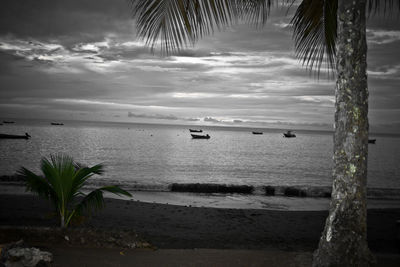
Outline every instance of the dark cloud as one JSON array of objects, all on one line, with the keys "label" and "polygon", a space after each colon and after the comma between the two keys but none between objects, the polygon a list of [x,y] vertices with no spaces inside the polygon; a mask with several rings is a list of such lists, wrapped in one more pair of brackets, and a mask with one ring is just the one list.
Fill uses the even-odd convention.
[{"label": "dark cloud", "polygon": [[44,0],[26,1],[4,0],[0,12],[0,34],[11,34],[20,37],[39,37],[48,39],[51,38],[66,37],[79,38],[86,36],[87,40],[95,40],[106,33],[123,32],[132,33],[132,23],[130,19],[129,7],[127,1],[123,0],[107,1],[109,0],[71,0],[67,1],[57,0]]},{"label": "dark cloud", "polygon": [[[294,7],[286,17],[286,8],[273,10],[265,27],[258,29],[241,24],[227,28],[201,40],[194,46],[167,57],[149,53],[149,49],[142,42],[135,39],[135,25],[131,19],[128,3],[124,0],[76,0],[72,1],[50,0],[25,1],[19,0],[7,0],[2,2],[0,13],[0,113],[18,116],[41,116],[45,113],[76,118],[95,119],[102,113],[102,119],[129,120],[126,115],[127,110],[131,110],[128,117],[143,121],[204,122],[214,124],[237,125],[302,125],[306,127],[331,127],[334,111],[334,79],[316,79],[304,69],[294,55],[290,28],[288,24]],[[396,19],[373,16],[368,23],[368,62],[371,124],[384,124],[397,123],[400,116],[400,98],[398,91],[400,68],[400,53],[398,53],[400,25]]]}]

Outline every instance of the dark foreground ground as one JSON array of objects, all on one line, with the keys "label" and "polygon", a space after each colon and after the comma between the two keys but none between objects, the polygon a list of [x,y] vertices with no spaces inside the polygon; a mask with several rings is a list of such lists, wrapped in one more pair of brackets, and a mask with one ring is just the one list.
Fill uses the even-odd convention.
[{"label": "dark foreground ground", "polygon": [[[55,266],[220,266],[308,266],[311,261],[311,253],[317,246],[327,213],[326,211],[285,211],[221,209],[187,207],[107,199],[106,208],[80,227],[113,231],[126,229],[134,231],[142,238],[158,249],[118,249],[94,248],[87,242],[83,248],[62,243],[56,244],[40,244],[55,254]],[[384,209],[380,210],[368,210],[368,239],[371,250],[378,256],[378,266],[400,266],[400,251],[396,221],[400,219],[400,209]],[[0,226],[57,226],[57,220],[48,218],[52,210],[47,203],[33,196],[27,195],[0,195]],[[16,236],[8,236],[3,233],[1,243],[15,241]]]}]

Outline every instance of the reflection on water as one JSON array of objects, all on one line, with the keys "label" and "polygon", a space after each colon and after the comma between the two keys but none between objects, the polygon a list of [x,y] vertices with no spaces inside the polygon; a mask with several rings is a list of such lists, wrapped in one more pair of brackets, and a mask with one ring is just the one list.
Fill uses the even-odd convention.
[{"label": "reflection on water", "polygon": [[[36,124],[30,123],[1,126],[1,132],[18,134],[28,132],[33,138],[29,140],[0,140],[1,161],[0,174],[13,174],[21,165],[38,171],[40,158],[52,153],[63,152],[71,155],[78,161],[89,165],[103,162],[106,166],[105,178],[143,185],[164,185],[172,183],[212,183],[262,185],[331,185],[332,153],[332,136],[328,134],[298,131],[296,138],[283,138],[281,133],[276,131],[268,131],[261,135],[254,135],[249,131],[229,131],[218,128],[210,128],[203,133],[212,135],[210,140],[192,140],[187,127],[179,126],[81,123],[75,122],[59,126],[51,126],[46,123]],[[369,185],[373,187],[400,187],[400,168],[397,163],[400,158],[400,138],[378,137],[376,145],[370,145],[369,162]]]}]

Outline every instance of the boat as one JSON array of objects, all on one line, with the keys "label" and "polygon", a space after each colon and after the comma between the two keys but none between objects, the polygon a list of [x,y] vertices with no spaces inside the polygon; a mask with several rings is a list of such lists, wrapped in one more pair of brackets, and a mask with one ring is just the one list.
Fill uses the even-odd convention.
[{"label": "boat", "polygon": [[61,123],[52,122],[51,125],[63,125],[65,124]]},{"label": "boat", "polygon": [[291,133],[293,132],[289,130],[285,133],[283,133],[284,137],[289,138],[295,137],[297,136],[293,133]]},{"label": "boat", "polygon": [[264,133],[262,132],[252,131],[252,134],[257,135],[261,135]]},{"label": "boat", "polygon": [[210,139],[210,136],[207,134],[205,135],[191,134],[192,138],[195,139]]},{"label": "boat", "polygon": [[369,139],[368,142],[370,144],[375,144],[376,143],[376,139]]},{"label": "boat", "polygon": [[32,137],[27,133],[24,134],[26,135],[18,135],[4,134],[0,134],[0,139],[28,139]]},{"label": "boat", "polygon": [[16,123],[13,121],[3,121],[3,123],[8,124]]},{"label": "boat", "polygon": [[190,132],[204,132],[200,129],[196,130],[198,129],[189,129]]}]

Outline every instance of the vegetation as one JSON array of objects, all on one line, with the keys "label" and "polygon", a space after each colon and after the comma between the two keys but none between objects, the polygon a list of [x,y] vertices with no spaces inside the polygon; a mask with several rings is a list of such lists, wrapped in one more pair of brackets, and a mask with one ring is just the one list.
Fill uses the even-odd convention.
[{"label": "vegetation", "polygon": [[49,159],[44,157],[41,161],[41,170],[43,175],[37,175],[23,167],[18,171],[18,175],[20,175],[26,179],[26,189],[39,195],[39,196],[51,201],[56,209],[60,217],[60,226],[63,228],[68,226],[74,217],[82,214],[85,210],[90,212],[93,209],[98,210],[104,207],[104,203],[103,192],[110,192],[114,194],[127,196],[131,197],[131,194],[117,186],[106,186],[96,189],[86,195],[82,190],[88,179],[94,175],[103,173],[103,165],[99,164],[92,167],[85,167],[77,163],[69,156],[61,154],[51,155]]},{"label": "vegetation", "polygon": [[[302,0],[292,20],[297,55],[301,58],[306,66],[319,71],[324,61],[334,70],[337,78],[335,94],[335,109],[334,162],[332,198],[330,212],[313,262],[313,266],[367,266],[373,261],[366,242],[366,187],[368,148],[368,103],[366,28],[366,11],[393,10],[394,4],[399,7],[399,1],[387,0]],[[267,0],[131,0],[133,15],[137,20],[138,34],[153,48],[161,42],[162,50],[167,53],[179,49],[189,43],[193,44],[204,35],[212,33],[217,28],[232,24],[239,20],[245,20],[257,25],[265,23],[272,4],[279,1]],[[281,0],[285,4],[294,4],[295,0]]]}]

